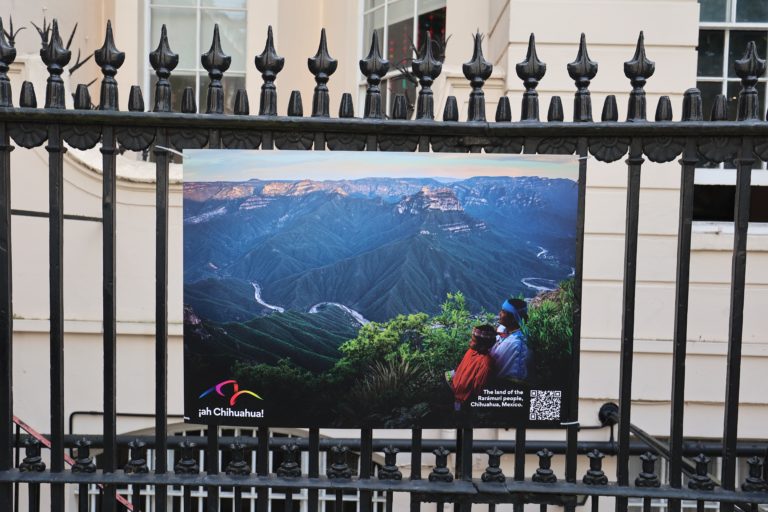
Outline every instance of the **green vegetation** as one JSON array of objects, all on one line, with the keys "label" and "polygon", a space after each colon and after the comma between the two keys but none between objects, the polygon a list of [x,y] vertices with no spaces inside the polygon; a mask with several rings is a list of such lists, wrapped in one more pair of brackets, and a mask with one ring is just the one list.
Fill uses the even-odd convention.
[{"label": "green vegetation", "polygon": [[570,279],[561,283],[557,291],[543,294],[533,300],[529,307],[529,318],[528,322],[529,330],[528,344],[534,353],[533,371],[539,382],[558,385],[567,382],[572,354],[574,291],[574,280]]},{"label": "green vegetation", "polygon": [[[257,390],[265,399],[265,408],[271,401],[278,410],[281,404],[309,404],[310,411],[301,411],[304,418],[308,414],[341,424],[350,421],[394,427],[407,427],[430,423],[429,418],[453,414],[453,398],[444,376],[446,370],[455,368],[466,351],[473,326],[484,323],[493,323],[496,317],[491,314],[471,315],[462,292],[448,295],[439,314],[432,316],[422,313],[398,316],[386,322],[372,322],[362,327],[356,336],[340,345],[341,358],[325,372],[310,371],[287,357],[274,364],[250,364],[240,361],[234,364],[234,376],[245,388]],[[559,386],[568,377],[571,360],[573,297],[573,280],[562,282],[559,290],[542,294],[531,302],[528,321],[529,347],[533,353],[530,384],[544,384],[548,387]]]}]

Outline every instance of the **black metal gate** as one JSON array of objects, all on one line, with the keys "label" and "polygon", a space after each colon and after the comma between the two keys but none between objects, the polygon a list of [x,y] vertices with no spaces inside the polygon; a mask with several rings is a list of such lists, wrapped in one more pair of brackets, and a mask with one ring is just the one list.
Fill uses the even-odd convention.
[{"label": "black metal gate", "polygon": [[[245,89],[237,91],[233,115],[224,115],[223,75],[229,64],[215,33],[213,45],[201,60],[210,77],[205,114],[198,114],[192,89],[183,92],[181,112],[172,112],[169,76],[178,63],[163,29],[160,46],[148,56],[157,76],[151,112],[146,112],[140,88],[131,87],[128,112],[118,112],[116,73],[125,56],[115,48],[109,24],[104,45],[94,55],[104,74],[98,108],[92,108],[87,86],[77,86],[73,110],[65,110],[65,88],[61,75],[70,58],[55,21],[40,53],[49,72],[44,108],[38,108],[32,83],[24,83],[15,108],[7,72],[16,55],[11,39],[0,29],[0,422],[0,511],[12,511],[22,497],[32,511],[38,510],[41,485],[50,493],[52,511],[65,510],[65,485],[80,486],[80,510],[88,510],[87,485],[101,484],[101,510],[147,510],[141,487],[154,486],[153,510],[166,511],[168,486],[181,486],[188,505],[192,488],[207,488],[206,510],[219,510],[219,489],[233,489],[235,509],[240,510],[243,490],[256,490],[258,511],[269,509],[269,489],[285,490],[285,509],[293,510],[293,493],[306,491],[309,510],[317,510],[320,488],[335,494],[335,510],[342,510],[344,492],[359,492],[360,510],[372,510],[372,493],[383,493],[390,509],[393,493],[410,493],[413,511],[423,502],[452,503],[466,511],[476,504],[514,503],[518,512],[527,503],[574,508],[590,497],[593,511],[598,509],[597,496],[615,497],[617,511],[627,511],[629,498],[642,498],[647,512],[653,499],[667,499],[670,510],[679,512],[682,500],[695,500],[702,511],[705,502],[719,502],[721,511],[751,510],[768,501],[763,444],[739,443],[737,428],[751,170],[755,162],[768,160],[768,123],[763,121],[755,84],[766,68],[751,42],[735,69],[743,84],[738,101],[738,122],[726,121],[725,97],[718,97],[709,121],[703,121],[701,94],[694,88],[685,92],[681,121],[673,123],[670,99],[661,97],[653,121],[647,121],[644,86],[655,66],[646,56],[641,33],[634,57],[623,65],[631,86],[626,120],[620,122],[615,96],[606,97],[600,122],[593,121],[589,85],[598,67],[589,57],[583,35],[576,59],[566,69],[576,85],[573,122],[565,122],[560,97],[552,97],[545,122],[541,122],[536,88],[547,68],[537,57],[532,36],[526,59],[516,67],[524,86],[521,121],[512,121],[508,97],[501,98],[493,123],[486,120],[483,86],[493,67],[483,58],[479,35],[475,36],[474,55],[462,68],[471,86],[467,122],[460,122],[456,99],[449,96],[440,122],[435,122],[431,85],[442,69],[427,41],[411,67],[420,84],[415,120],[409,120],[405,97],[396,97],[390,116],[384,115],[379,84],[388,69],[374,33],[370,54],[359,63],[368,83],[362,119],[354,116],[351,95],[343,95],[338,117],[331,118],[327,83],[335,68],[324,41],[308,66],[316,81],[310,117],[304,117],[300,94],[292,92],[286,116],[278,116],[275,80],[284,63],[275,51],[271,33],[256,64],[263,78],[258,116],[250,115]],[[610,163],[627,155],[627,202],[619,408],[608,404],[602,409],[602,422],[618,426],[617,443],[578,442],[577,392],[573,393],[572,417],[565,420],[566,441],[526,442],[526,431],[518,428],[513,442],[475,441],[471,429],[457,431],[455,446],[424,438],[418,429],[406,440],[373,439],[371,429],[361,429],[359,439],[321,441],[318,429],[310,429],[307,439],[283,446],[262,427],[253,438],[220,438],[215,428],[198,438],[169,438],[167,430],[167,344],[169,148],[183,149],[200,147],[301,150],[404,151],[577,154],[580,176],[576,294],[580,302],[587,156]],[[737,182],[723,443],[700,444],[683,439],[683,416],[694,170],[699,161],[735,161]],[[153,151],[156,169],[156,281],[155,436],[142,439],[126,439],[116,433],[115,187],[117,151]],[[99,145],[103,158],[103,363],[104,423],[102,436],[64,436],[63,159],[66,143],[81,150]],[[49,468],[42,462],[40,441],[14,431],[12,365],[13,340],[10,155],[15,146],[29,148],[45,145],[49,158],[50,355],[51,409]],[[644,161],[667,162],[680,156],[681,174],[669,446],[655,440],[630,423],[640,178]],[[159,453],[178,450],[176,468],[168,468],[166,457],[158,457],[153,468],[146,467],[147,446]],[[616,483],[610,483],[600,467],[603,453],[617,456]],[[359,474],[352,478],[340,443],[360,452]],[[654,453],[669,459],[669,482],[661,482],[653,469]],[[750,455],[750,477],[738,488],[736,465],[738,456]],[[722,455],[722,472],[717,483],[707,472],[706,455]],[[472,474],[472,453],[488,451],[488,468],[482,475]],[[629,455],[643,453],[643,473],[630,483]],[[410,453],[411,474],[402,475],[395,465],[398,450]],[[437,465],[429,475],[421,474],[422,452],[435,452]],[[556,476],[549,466],[554,453],[565,455],[565,474]],[[205,448],[207,465],[201,473],[189,440]],[[503,475],[499,469],[501,455],[514,456],[514,475]],[[132,505],[116,497],[116,486],[133,485]],[[283,462],[274,474],[268,465],[269,450],[281,451]],[[328,451],[332,461],[325,477],[319,474],[320,451]],[[131,446],[127,465],[118,468],[117,447]],[[591,467],[585,476],[577,474],[577,458],[586,454]],[[72,470],[65,469],[65,448],[78,447]],[[524,468],[526,452],[539,454],[539,468]],[[104,449],[98,470],[89,454],[90,445]],[[384,452],[385,462],[374,475],[373,452]],[[244,455],[245,450],[256,450],[256,466],[253,472]],[[574,343],[578,349],[581,311],[576,310]],[[297,452],[308,451],[308,466],[298,465]],[[231,462],[219,468],[218,452],[226,451]],[[573,389],[578,390],[578,368],[573,368]],[[456,468],[447,467],[450,453],[455,453]],[[18,462],[21,447],[27,456]]]}]

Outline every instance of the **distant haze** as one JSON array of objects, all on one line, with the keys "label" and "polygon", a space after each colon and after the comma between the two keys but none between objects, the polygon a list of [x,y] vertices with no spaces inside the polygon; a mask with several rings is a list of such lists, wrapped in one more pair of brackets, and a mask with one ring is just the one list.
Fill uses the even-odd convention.
[{"label": "distant haze", "polygon": [[350,180],[374,177],[405,178],[416,177],[432,178],[447,183],[476,176],[538,176],[576,180],[578,172],[577,157],[568,155],[511,155],[428,153],[317,151],[201,150],[184,150],[184,181],[189,182],[246,181],[250,179],[273,180]]}]

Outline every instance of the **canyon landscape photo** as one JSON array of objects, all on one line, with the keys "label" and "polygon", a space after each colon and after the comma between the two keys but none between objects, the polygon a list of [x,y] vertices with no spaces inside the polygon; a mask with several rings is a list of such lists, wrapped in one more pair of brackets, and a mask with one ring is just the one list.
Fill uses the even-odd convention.
[{"label": "canyon landscape photo", "polygon": [[[252,389],[258,400],[248,395],[253,407],[264,411],[265,424],[307,423],[342,427],[355,417],[368,425],[409,426],[451,421],[450,400],[443,407],[432,400],[395,399],[381,410],[363,412],[353,402],[366,401],[364,396],[352,397],[349,404],[318,399],[305,408],[306,393],[316,397],[342,388],[361,393],[383,379],[425,381],[439,397],[443,371],[453,368],[468,344],[470,324],[493,320],[504,300],[513,296],[529,301],[556,300],[564,283],[572,282],[575,274],[576,206],[578,187],[575,174],[520,171],[504,175],[503,166],[473,170],[469,162],[458,172],[434,168],[435,162],[421,162],[431,168],[422,175],[404,176],[388,171],[381,155],[377,165],[327,171],[325,180],[310,163],[292,166],[290,173],[250,168],[242,152],[230,179],[221,179],[230,163],[223,152],[208,182],[203,167],[188,174],[185,161],[184,206],[184,279],[185,365],[188,404],[217,382],[230,382],[209,396],[220,398],[232,390]],[[563,382],[541,382],[543,372],[532,372],[531,385],[563,386]],[[431,339],[453,335],[440,346]],[[211,409],[187,406],[188,413]],[[453,326],[446,315],[461,317]],[[401,388],[395,397],[414,392]],[[381,341],[389,330],[393,331],[391,340]],[[547,379],[557,378],[558,371],[550,371]],[[560,354],[559,365],[570,359]]]}]

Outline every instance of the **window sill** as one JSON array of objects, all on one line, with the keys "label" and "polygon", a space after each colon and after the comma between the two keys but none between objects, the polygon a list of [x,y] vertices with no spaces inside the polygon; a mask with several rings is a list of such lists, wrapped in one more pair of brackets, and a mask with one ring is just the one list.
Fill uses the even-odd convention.
[{"label": "window sill", "polygon": [[[692,232],[691,251],[733,251],[733,246],[734,224],[729,222],[693,221]],[[750,223],[748,231],[748,250],[751,252],[768,252],[768,223]]]}]

